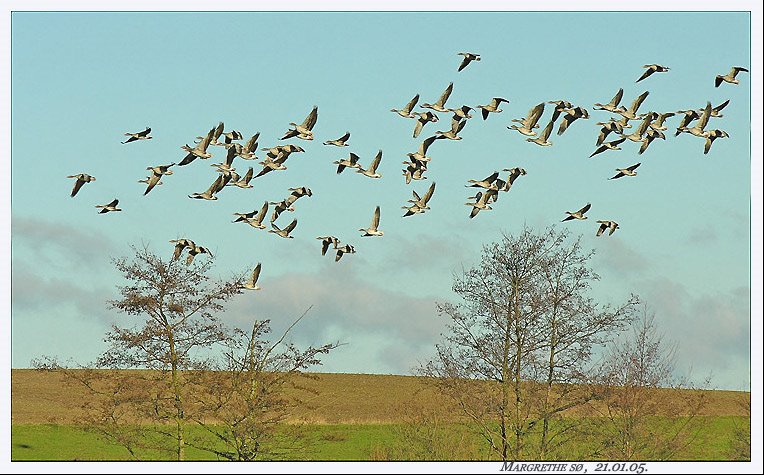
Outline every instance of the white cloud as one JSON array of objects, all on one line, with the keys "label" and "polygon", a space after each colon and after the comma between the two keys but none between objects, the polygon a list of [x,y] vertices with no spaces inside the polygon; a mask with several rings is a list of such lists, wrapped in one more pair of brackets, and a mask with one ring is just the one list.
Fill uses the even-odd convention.
[{"label": "white cloud", "polygon": [[309,307],[313,306],[307,317],[294,329],[293,340],[301,345],[326,343],[339,341],[349,344],[335,351],[338,358],[328,357],[322,371],[337,371],[367,373],[408,373],[419,358],[431,350],[442,329],[442,321],[436,317],[435,298],[430,296],[413,297],[364,280],[350,261],[354,256],[349,256],[348,262],[333,263],[315,274],[295,273],[269,278],[264,271],[259,282],[264,291],[236,297],[229,306],[223,318],[228,324],[245,327],[254,319],[271,319],[276,336]]},{"label": "white cloud", "polygon": [[649,259],[638,251],[633,248],[626,245],[624,241],[613,236],[612,238],[606,239],[602,239],[597,248],[597,254],[595,254],[595,269],[602,267],[619,275],[628,275],[638,273],[642,273],[649,270]]},{"label": "white cloud", "polygon": [[741,287],[729,292],[718,292],[708,295],[693,295],[680,283],[664,278],[648,281],[640,287],[645,289],[641,297],[656,314],[656,321],[668,340],[679,342],[678,371],[685,371],[692,368],[692,379],[699,381],[712,374],[711,386],[734,389],[750,389],[750,340],[751,336],[750,317],[750,287]]},{"label": "white cloud", "polygon": [[689,232],[687,239],[687,242],[691,244],[704,245],[714,244],[718,242],[719,238],[716,229],[708,224],[704,224],[706,225],[693,227]]},{"label": "white cloud", "polygon": [[34,271],[30,266],[22,263],[14,263],[12,270],[11,295],[14,314],[18,311],[44,312],[50,309],[70,306],[76,309],[79,317],[90,319],[106,313],[106,301],[115,297],[113,287],[107,287],[97,284],[88,284],[68,279],[64,276],[53,276]]},{"label": "white cloud", "polygon": [[63,260],[67,266],[89,266],[95,256],[104,256],[113,255],[115,248],[113,242],[103,233],[94,229],[83,230],[70,224],[44,220],[32,217],[14,216],[12,220],[11,236],[13,245],[34,250],[36,257],[45,259],[47,264],[61,265]]}]

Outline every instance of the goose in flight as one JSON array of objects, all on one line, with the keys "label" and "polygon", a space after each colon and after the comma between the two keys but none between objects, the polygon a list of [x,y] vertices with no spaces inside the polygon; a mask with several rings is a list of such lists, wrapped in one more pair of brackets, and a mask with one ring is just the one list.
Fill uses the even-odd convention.
[{"label": "goose in flight", "polygon": [[312,197],[312,191],[306,187],[301,187],[299,188],[289,188],[290,194],[287,198],[279,202],[273,202],[269,203],[276,206],[271,218],[271,222],[274,222],[283,211],[294,211],[293,204],[300,198],[304,196]]},{"label": "goose in flight", "polygon": [[497,202],[499,195],[499,191],[508,191],[509,189],[506,181],[499,178],[497,178],[492,187],[486,190],[487,195],[488,193],[487,203],[489,204],[493,202]]},{"label": "goose in flight", "polygon": [[365,169],[359,165],[358,169],[355,172],[360,173],[370,178],[377,179],[383,176],[376,171],[381,161],[382,157],[382,150],[379,150],[377,154],[370,165],[369,169]]},{"label": "goose in flight", "polygon": [[649,146],[656,138],[660,138],[665,141],[666,137],[660,130],[648,129],[646,133],[644,138],[642,139],[642,143],[638,152],[638,154],[644,153]]},{"label": "goose in flight", "polygon": [[730,135],[725,131],[718,129],[707,131],[705,144],[704,149],[704,154],[708,154],[712,145],[713,141],[719,138],[726,138]]},{"label": "goose in flight", "polygon": [[343,147],[348,146],[347,140],[348,141],[350,137],[350,132],[346,132],[344,135],[339,138],[335,140],[331,140],[323,142],[323,145],[331,145],[339,147]]},{"label": "goose in flight", "polygon": [[686,132],[696,136],[705,138],[706,134],[704,130],[710,118],[711,114],[712,107],[710,102],[707,102],[707,104],[696,126],[690,128],[686,127],[687,126],[678,128],[678,131],[682,132]]},{"label": "goose in flight", "polygon": [[453,109],[449,109],[449,111],[454,113],[451,119],[456,121],[473,118],[469,111],[474,110],[471,106],[464,105],[459,108]]},{"label": "goose in flight", "polygon": [[253,167],[249,167],[244,177],[239,177],[234,172],[235,179],[228,183],[229,186],[234,186],[245,189],[254,187],[250,183],[253,177]]},{"label": "goose in flight", "polygon": [[121,211],[123,210],[117,207],[119,200],[115,199],[109,203],[105,205],[98,205],[94,206],[97,208],[101,208],[100,214],[101,214],[114,211]]},{"label": "goose in flight", "polygon": [[195,244],[192,240],[184,238],[179,239],[172,240],[168,241],[175,244],[174,251],[172,259],[173,261],[178,260],[185,247],[191,249],[195,248]]},{"label": "goose in flight", "polygon": [[618,107],[623,96],[623,89],[621,87],[609,103],[605,104],[595,103],[593,109],[596,110],[606,110],[612,113],[619,113],[625,110],[622,106]]},{"label": "goose in flight", "polygon": [[224,187],[234,180],[238,181],[240,177],[235,171],[222,170],[220,173],[222,177],[222,182],[218,186],[216,193],[224,189]]},{"label": "goose in flight", "polygon": [[301,147],[297,145],[291,144],[286,144],[284,145],[278,145],[274,147],[270,148],[265,148],[261,149],[268,152],[266,155],[273,159],[275,159],[284,154],[288,155],[292,153],[299,152],[304,152],[305,150]]},{"label": "goose in flight", "polygon": [[618,173],[609,180],[620,178],[624,176],[628,176],[632,177],[637,175],[636,169],[642,164],[637,162],[637,164],[630,166],[626,168],[617,168],[616,170]]},{"label": "goose in flight", "polygon": [[260,150],[266,151],[266,159],[270,161],[280,163],[284,163],[291,154],[297,152],[304,152],[303,148],[299,146],[291,144],[287,144],[269,148],[264,148]]},{"label": "goose in flight", "polygon": [[645,115],[639,127],[632,133],[627,135],[622,136],[634,142],[641,142],[650,125],[652,121],[656,114],[651,112]]},{"label": "goose in flight", "polygon": [[526,138],[526,141],[534,143],[540,146],[550,146],[553,144],[548,140],[554,126],[554,121],[550,120],[549,122],[542,132],[540,136],[536,138],[530,137]]},{"label": "goose in flight", "polygon": [[465,185],[465,187],[477,187],[485,189],[489,189],[494,187],[494,183],[497,179],[499,175],[499,171],[496,171],[490,175],[482,180],[471,180],[473,179],[468,180],[469,185]]},{"label": "goose in flight", "polygon": [[490,112],[491,113],[499,113],[503,111],[499,107],[502,102],[510,103],[507,99],[498,97],[494,97],[489,104],[485,105],[479,105],[475,107],[480,109],[482,114],[483,120],[486,120]]},{"label": "goose in flight", "polygon": [[407,118],[413,118],[417,117],[411,112],[416,105],[419,100],[419,94],[416,94],[406,105],[403,109],[397,110],[399,109],[391,109],[391,111],[396,113],[402,117]]},{"label": "goose in flight", "polygon": [[459,67],[458,68],[458,72],[460,72],[469,64],[473,61],[480,61],[481,59],[480,54],[478,54],[467,52],[461,52],[457,54],[464,57]]},{"label": "goose in flight", "polygon": [[172,175],[173,173],[174,172],[168,169],[175,165],[175,163],[171,163],[171,164],[152,167],[147,167],[146,169],[151,171],[153,174],[162,175]]},{"label": "goose in flight", "polygon": [[340,240],[336,237],[332,236],[322,236],[315,238],[322,241],[322,256],[326,255],[327,252],[330,245],[333,245],[334,249],[337,249],[339,244],[340,244]]},{"label": "goose in flight", "polygon": [[202,246],[198,246],[194,245],[193,247],[189,249],[188,254],[186,261],[185,260],[186,265],[190,265],[196,255],[201,254],[207,254],[211,257],[214,257],[210,250]]},{"label": "goose in flight", "polygon": [[229,176],[229,180],[226,180],[225,186],[234,186],[238,183],[241,178],[239,174],[234,170],[229,170],[231,171],[218,169],[218,173],[225,174]]},{"label": "goose in flight", "polygon": [[573,109],[574,105],[568,101],[562,100],[558,100],[556,101],[549,101],[546,103],[555,105],[552,115],[552,122],[556,121],[560,114],[568,109]]},{"label": "goose in flight", "polygon": [[[723,109],[729,104],[730,100],[729,99],[715,107],[712,107],[711,112],[711,117],[721,118],[724,116],[719,112]],[[698,112],[701,113],[705,110],[703,109],[699,109]]]},{"label": "goose in flight", "polygon": [[668,67],[662,66],[658,64],[649,64],[642,67],[647,69],[636,82],[639,82],[645,79],[654,73],[659,72],[667,72],[671,69]]},{"label": "goose in flight", "polygon": [[261,270],[261,263],[258,263],[247,281],[240,286],[244,289],[253,290],[261,290],[261,287],[257,286],[257,281],[259,277]]},{"label": "goose in flight", "polygon": [[300,197],[305,196],[312,197],[312,191],[309,187],[301,186],[303,187],[292,188],[288,188],[288,191],[292,192],[287,199],[288,202],[293,203]]},{"label": "goose in flight", "polygon": [[629,124],[630,119],[624,116],[622,116],[617,122],[617,123],[621,128],[622,129],[627,129],[632,128],[632,124]]},{"label": "goose in flight", "polygon": [[287,145],[270,148],[265,148],[261,150],[267,150],[266,158],[262,161],[258,162],[264,168],[253,178],[257,178],[274,170],[286,170],[287,168],[283,163],[295,152],[304,152],[304,149],[295,145],[287,144]]},{"label": "goose in flight", "polygon": [[244,146],[239,147],[235,147],[237,150],[237,155],[241,158],[245,160],[253,160],[257,159],[255,153],[257,149],[260,132],[258,132],[250,138]]},{"label": "goose in flight", "polygon": [[75,178],[76,180],[70,196],[73,197],[75,196],[85,183],[89,183],[97,180],[96,178],[88,174],[84,173],[79,174],[66,177],[69,178]]},{"label": "goose in flight", "polygon": [[299,125],[293,122],[289,124],[294,128],[289,130],[288,130],[280,140],[284,140],[289,138],[296,137],[305,140],[313,140],[313,134],[312,130],[317,121],[318,106],[313,106],[313,108],[304,121]]},{"label": "goose in flight", "polygon": [[700,112],[692,109],[687,110],[683,110],[677,111],[677,114],[684,114],[676,130],[675,136],[677,136],[693,121],[699,119],[703,111],[701,110]]},{"label": "goose in flight", "polygon": [[152,175],[143,180],[139,180],[139,182],[148,184],[143,196],[147,195],[155,186],[162,184],[161,179],[162,175],[160,174],[152,173]]},{"label": "goose in flight", "polygon": [[408,168],[417,169],[422,169],[422,171],[426,171],[427,169],[428,162],[431,161],[431,157],[425,157],[421,160],[418,158],[416,153],[408,153],[407,155],[410,161],[405,161],[401,163],[408,166]]},{"label": "goose in flight", "polygon": [[596,222],[600,224],[596,236],[601,236],[607,228],[610,230],[608,235],[612,235],[619,226],[617,222],[610,220],[599,220]]},{"label": "goose in flight", "polygon": [[514,183],[519,176],[523,176],[527,174],[526,170],[523,168],[517,167],[509,169],[506,168],[501,171],[509,172],[507,179],[504,186],[498,191],[508,192],[511,188]]},{"label": "goose in flight", "polygon": [[257,178],[275,170],[286,170],[287,168],[283,163],[286,159],[287,156],[281,156],[282,159],[277,161],[273,161],[268,158],[258,163],[263,166],[262,170],[253,178]]},{"label": "goose in flight", "polygon": [[208,159],[213,155],[207,152],[207,150],[212,140],[213,135],[215,132],[215,127],[208,132],[208,133],[193,149],[186,144],[180,148],[189,153],[177,164],[180,166],[184,166],[192,162],[197,158]]},{"label": "goose in flight", "polygon": [[414,138],[418,137],[426,123],[431,122],[437,122],[439,119],[437,115],[429,111],[423,113],[415,112],[416,120],[413,136]]},{"label": "goose in flight", "polygon": [[424,180],[428,179],[424,175],[427,169],[426,168],[415,163],[404,162],[402,163],[407,165],[407,168],[403,170],[403,175],[405,178],[405,183],[409,185],[412,180]]},{"label": "goose in flight", "polygon": [[336,253],[335,262],[338,262],[344,254],[352,254],[356,252],[354,247],[350,244],[346,244],[345,246],[336,248]]},{"label": "goose in flight", "polygon": [[273,233],[283,238],[293,238],[293,236],[288,235],[293,231],[297,224],[297,219],[293,219],[293,221],[283,229],[279,228],[275,223],[271,222],[272,229],[268,230],[269,233]]},{"label": "goose in flight", "polygon": [[263,219],[267,213],[269,205],[268,201],[265,201],[262,207],[259,211],[255,210],[249,213],[234,213],[234,215],[239,217],[233,221],[234,223],[239,222],[245,222],[251,226],[258,229],[265,229],[265,225],[262,224]]},{"label": "goose in flight", "polygon": [[[244,146],[238,143],[233,143],[231,144],[227,144],[226,147],[227,150],[233,150],[234,155],[242,158],[242,159],[253,160],[255,159],[254,153],[250,152],[244,150]],[[245,159],[244,157],[249,157]]]},{"label": "goose in flight", "polygon": [[214,195],[225,186],[225,180],[224,175],[221,174],[210,186],[205,192],[201,193],[194,193],[187,196],[194,199],[217,200],[218,198]]},{"label": "goose in flight", "polygon": [[436,136],[431,136],[424,140],[420,145],[417,152],[407,154],[411,159],[420,162],[428,162],[432,159],[426,155],[427,151],[430,146],[437,138]]},{"label": "goose in flight", "polygon": [[358,164],[360,157],[354,153],[350,152],[349,158],[343,158],[332,163],[338,165],[337,172],[335,173],[339,174],[343,172],[345,168],[355,168],[359,169],[361,164]]},{"label": "goose in flight", "polygon": [[293,212],[294,208],[291,203],[289,203],[286,199],[281,201],[275,202],[270,202],[270,204],[274,205],[273,213],[271,214],[270,223],[273,224],[284,211],[288,211]]},{"label": "goose in flight", "polygon": [[629,107],[628,109],[621,111],[616,112],[626,119],[633,120],[637,119],[636,113],[640,106],[644,101],[649,94],[649,91],[645,91],[645,92],[636,98]]},{"label": "goose in flight", "polygon": [[275,221],[280,214],[284,211],[294,211],[293,204],[300,198],[304,196],[312,197],[312,190],[304,186],[297,188],[289,188],[290,194],[287,198],[279,202],[271,202],[271,204],[276,205],[276,210],[275,208],[271,220],[271,222]]},{"label": "goose in flight", "polygon": [[[484,197],[486,205],[489,205],[498,201],[498,197],[499,191],[498,186],[502,186],[505,184],[503,180],[497,179],[497,188],[493,188],[489,189],[484,192]],[[488,210],[493,209],[489,207],[491,206],[486,206]],[[475,196],[471,198],[476,198]]]},{"label": "goose in flight", "polygon": [[588,218],[584,214],[591,208],[591,204],[587,202],[587,204],[579,210],[574,212],[566,211],[565,213],[569,215],[569,216],[563,219],[562,222],[568,221],[574,219],[580,220],[584,220]]},{"label": "goose in flight", "polygon": [[515,130],[526,136],[534,136],[537,134],[531,129],[538,128],[537,123],[544,111],[545,104],[542,102],[533,107],[528,113],[526,118],[518,119],[512,119],[512,122],[516,122],[522,125],[519,127],[513,124],[507,127],[507,128]]},{"label": "goose in flight", "polygon": [[607,150],[622,150],[618,146],[627,139],[624,137],[613,141],[607,142],[602,143],[600,147],[595,150],[589,157],[590,159],[594,156]]},{"label": "goose in flight", "polygon": [[441,95],[439,99],[434,104],[424,103],[421,106],[422,108],[426,108],[445,113],[450,111],[449,109],[445,108],[445,104],[449,97],[453,89],[453,82],[451,82],[444,91]]},{"label": "goose in flight", "polygon": [[147,126],[145,130],[139,132],[133,133],[128,132],[123,135],[130,137],[121,143],[124,144],[139,140],[145,140],[154,138],[149,135],[150,131],[151,133],[151,128]]},{"label": "goose in flight", "polygon": [[677,114],[673,112],[669,112],[665,113],[653,113],[654,120],[650,124],[650,128],[657,131],[664,131],[668,129],[668,128],[664,123],[667,118],[672,117]]},{"label": "goose in flight", "polygon": [[240,131],[232,130],[229,132],[225,132],[221,135],[225,138],[223,144],[217,143],[214,145],[222,145],[227,148],[233,145],[233,140],[240,140],[244,138]]},{"label": "goose in flight", "polygon": [[215,164],[211,164],[210,166],[217,167],[218,171],[224,172],[226,171],[230,172],[234,171],[233,164],[234,159],[238,156],[237,147],[230,147],[227,151],[226,159],[223,163]]},{"label": "goose in flight", "polygon": [[415,205],[411,205],[409,206],[402,206],[401,209],[403,209],[407,210],[403,217],[407,217],[416,214],[424,213],[424,210]]},{"label": "goose in flight", "polygon": [[402,207],[402,209],[406,209],[408,210],[404,217],[413,215],[414,214],[422,213],[430,208],[427,204],[431,198],[434,192],[436,184],[434,181],[430,186],[425,194],[421,198],[416,191],[412,191],[414,198],[413,200],[408,200],[408,202],[413,203],[412,206]]},{"label": "goose in flight", "polygon": [[472,209],[469,216],[471,220],[473,218],[482,210],[493,210],[488,204],[489,198],[491,195],[488,190],[484,193],[479,191],[475,196],[469,197],[467,199],[475,199],[475,202],[466,202],[465,205],[472,206]]},{"label": "goose in flight", "polygon": [[601,125],[602,127],[596,143],[598,146],[602,144],[610,133],[614,132],[620,134],[623,132],[623,125],[621,122],[611,118],[610,122],[598,122],[597,125]]},{"label": "goose in flight", "polygon": [[739,72],[749,72],[749,70],[743,67],[733,67],[728,74],[723,76],[718,74],[715,79],[715,87],[719,87],[723,81],[732,84],[739,84],[739,80],[735,78]]},{"label": "goose in flight", "polygon": [[427,210],[431,208],[428,205],[429,200],[432,198],[436,185],[434,181],[425,193],[421,198],[419,196],[416,192],[412,190],[413,195],[415,199],[413,200],[408,200],[423,210]]},{"label": "goose in flight", "polygon": [[562,135],[573,122],[578,119],[588,119],[589,115],[588,111],[584,108],[580,107],[576,107],[572,109],[565,109],[564,111],[566,113],[561,122],[556,135]]},{"label": "goose in flight", "polygon": [[380,212],[380,207],[376,206],[373,216],[371,224],[369,228],[361,228],[358,230],[364,233],[361,237],[376,236],[383,236],[384,232],[379,230]]},{"label": "goose in flight", "polygon": [[[140,183],[148,185],[151,183],[151,179],[153,178],[153,175],[144,179],[138,180],[138,183]],[[156,186],[159,186],[165,184],[161,181],[156,181],[158,182],[154,185]],[[144,195],[146,194],[145,192]]]},{"label": "goose in flight", "polygon": [[444,138],[452,140],[460,140],[463,138],[457,135],[464,127],[468,121],[466,119],[458,121],[456,120],[452,120],[451,125],[451,129],[447,131],[436,131],[436,138],[440,139]]},{"label": "goose in flight", "polygon": [[299,198],[303,196],[309,197],[313,196],[313,191],[306,186],[302,186],[297,188],[288,188],[288,190],[292,192],[290,196],[295,197],[290,201],[293,203]]},{"label": "goose in flight", "polygon": [[[211,136],[209,145],[221,145],[218,140],[221,135],[223,134],[224,124],[223,122],[219,122],[217,126],[213,128]],[[196,142],[199,143],[206,138],[205,137],[197,136],[196,139]]]}]

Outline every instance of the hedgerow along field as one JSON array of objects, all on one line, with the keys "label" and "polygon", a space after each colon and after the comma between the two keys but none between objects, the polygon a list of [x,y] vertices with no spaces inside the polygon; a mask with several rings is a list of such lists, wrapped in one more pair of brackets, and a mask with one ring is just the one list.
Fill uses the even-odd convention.
[{"label": "hedgerow along field", "polygon": [[[279,430],[285,438],[298,434],[301,441],[294,451],[271,458],[279,460],[484,460],[492,458],[483,441],[450,402],[432,389],[422,378],[411,376],[347,374],[317,374],[302,382],[311,392],[301,396],[302,404]],[[129,453],[122,447],[103,439],[81,424],[80,401],[89,396],[86,390],[64,382],[62,375],[44,371],[12,369],[12,460],[131,460]],[[750,429],[750,420],[739,402],[750,393],[730,391],[705,391],[706,403],[701,414],[702,430],[674,458],[682,460],[736,460],[733,448],[736,431]],[[187,460],[218,460],[212,453],[188,447]],[[589,453],[591,441],[580,439],[568,448],[573,456]],[[170,454],[158,451],[138,453],[143,460],[171,460]],[[662,415],[650,419],[651,430],[659,431],[672,415]],[[564,417],[578,417],[581,424],[597,424],[596,418],[573,412]],[[189,426],[190,438],[195,441],[207,437],[202,429]]]}]

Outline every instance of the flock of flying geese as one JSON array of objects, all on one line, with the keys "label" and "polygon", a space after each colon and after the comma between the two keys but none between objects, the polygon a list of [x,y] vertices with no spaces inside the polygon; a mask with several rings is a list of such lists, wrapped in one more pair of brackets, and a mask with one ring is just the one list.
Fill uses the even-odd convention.
[{"label": "flock of flying geese", "polygon": [[[283,171],[291,154],[305,152],[303,148],[293,143],[258,149],[259,131],[242,144],[243,135],[235,129],[224,133],[224,123],[220,123],[198,138],[193,147],[186,144],[180,148],[188,153],[177,163],[147,167],[151,174],[138,182],[146,184],[144,196],[163,183],[162,178],[173,174],[171,167],[188,165],[198,159],[206,160],[214,156],[208,150],[210,146],[220,146],[227,152],[224,162],[211,164],[219,175],[205,191],[188,195],[192,199],[217,200],[217,194],[227,187],[252,188],[251,181],[273,171]],[[728,100],[714,108],[709,101],[703,109],[690,109],[673,112],[649,112],[638,114],[638,110],[650,92],[645,92],[635,99],[628,108],[620,106],[624,89],[620,89],[607,104],[595,103],[593,109],[606,111],[621,117],[597,123],[601,128],[592,157],[610,150],[622,150],[619,146],[628,140],[641,144],[638,153],[642,155],[656,138],[666,140],[666,119],[679,114],[682,118],[674,134],[688,133],[705,140],[704,154],[708,154],[715,139],[730,137],[728,133],[720,129],[705,130],[711,118],[722,118],[721,110],[729,104]],[[451,114],[451,129],[436,132],[421,143],[416,152],[408,153],[402,172],[406,183],[428,179],[425,175],[432,158],[427,155],[430,146],[437,140],[462,140],[460,134],[472,116],[469,112],[479,110],[484,121],[492,114],[501,113],[500,105],[510,101],[496,96],[486,105],[445,107],[454,88],[451,82],[435,103],[423,103],[419,106],[428,111],[414,111],[419,101],[418,93],[401,109],[390,109],[401,117],[414,120],[413,137],[417,138],[427,124],[440,120],[435,112]],[[564,100],[537,103],[526,115],[507,127],[527,137],[526,141],[545,147],[552,145],[550,137],[558,118],[557,135],[561,136],[577,119],[590,119],[588,110]],[[294,238],[291,234],[297,226],[297,218],[282,228],[275,223],[283,211],[293,211],[298,198],[313,196],[309,187],[289,188],[290,195],[280,201],[265,201],[261,207],[250,212],[234,213],[234,223],[245,223],[259,230],[267,228],[264,223],[269,207],[273,205],[269,232],[283,238]],[[522,167],[501,169],[508,175],[502,180],[498,170],[481,180],[469,179],[465,186],[481,189],[464,204],[471,208],[468,218],[474,218],[481,211],[492,210],[491,204],[498,202],[499,192],[509,192],[518,177],[528,174]],[[366,169],[361,165],[359,156],[351,152],[348,157],[334,161],[338,175],[350,168],[372,180],[383,177],[377,170],[384,154],[380,150]],[[314,141],[313,129],[318,119],[318,106],[314,107],[301,124],[292,122],[280,140],[297,139]],[[209,249],[185,237],[169,241],[175,245],[172,259],[177,260],[187,250],[186,264],[190,265],[197,254],[212,255]],[[413,198],[408,200],[403,218],[426,212],[436,187],[434,181],[422,195],[412,190]],[[319,237],[323,257],[332,245],[336,263],[343,255],[357,252],[353,245],[341,242],[339,238],[328,235]],[[251,165],[243,176],[239,175],[233,165],[236,158],[247,161],[259,160],[255,154],[258,150],[266,152],[264,158],[257,163],[262,166],[257,175]],[[363,237],[380,237],[385,234],[380,229],[380,207],[376,206],[369,227],[359,229]],[[734,66],[728,74],[715,76],[715,88],[723,83],[740,84],[737,75],[748,69]],[[70,196],[75,197],[83,185],[97,180],[86,172],[67,177],[76,179]],[[259,262],[247,280],[240,284],[242,289],[261,290],[257,283],[262,268]],[[612,220],[598,220],[597,236],[614,233],[620,224]],[[122,144],[151,139],[151,127],[142,131],[125,133],[126,139]],[[588,203],[577,211],[566,211],[567,216],[562,221],[585,220],[592,204]],[[640,82],[654,74],[668,72],[670,68],[657,64],[649,64],[636,82]],[[628,167],[616,169],[617,173],[611,179],[636,176],[640,162]],[[470,63],[482,60],[479,54],[464,52],[458,71],[464,70]],[[340,139],[323,141],[324,146],[349,147],[350,132],[346,132]],[[540,134],[535,131],[548,103],[554,106],[549,120]],[[101,214],[121,210],[118,206],[119,200],[115,199],[109,203],[96,206]],[[641,121],[631,134],[624,129],[632,129],[631,121]],[[611,133],[619,136],[617,140],[605,141]]]}]

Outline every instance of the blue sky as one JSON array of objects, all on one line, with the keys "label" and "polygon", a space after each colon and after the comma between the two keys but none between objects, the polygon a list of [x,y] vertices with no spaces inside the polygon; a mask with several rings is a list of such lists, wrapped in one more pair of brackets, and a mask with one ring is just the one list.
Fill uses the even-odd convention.
[{"label": "blue sky", "polygon": [[[110,258],[130,254],[129,244],[148,243],[155,252],[171,254],[170,238],[187,237],[211,249],[217,258],[215,272],[223,278],[262,262],[261,292],[239,295],[221,317],[227,324],[245,326],[253,318],[271,318],[278,330],[313,304],[311,315],[293,336],[301,344],[338,340],[349,343],[327,357],[321,371],[405,374],[429,355],[443,328],[433,302],[451,298],[452,273],[476,263],[482,245],[528,225],[538,229],[554,224],[584,235],[584,244],[597,252],[592,264],[602,278],[593,291],[599,301],[619,303],[634,291],[651,307],[663,331],[680,345],[679,365],[699,378],[711,374],[713,386],[735,389],[750,388],[751,276],[762,268],[751,268],[751,74],[740,73],[740,85],[713,86],[714,77],[740,65],[751,69],[751,17],[737,12],[531,13],[514,12],[284,13],[242,12],[55,13],[17,12],[12,15],[12,192],[12,367],[24,367],[43,353],[87,362],[103,350],[102,337],[111,324],[126,318],[105,308],[120,282]],[[260,147],[295,142],[307,151],[290,157],[287,170],[252,180],[252,190],[225,189],[216,201],[190,200],[187,194],[204,191],[217,176],[209,165],[225,157],[222,147],[209,147],[215,157],[178,168],[147,196],[143,196],[146,167],[181,161],[181,147],[220,122],[249,136],[261,131]],[[716,141],[706,156],[702,138],[673,134],[679,118],[668,118],[667,141],[655,141],[641,157],[635,142],[591,158],[600,123],[612,115],[591,109],[595,102],[607,103],[621,86],[626,106],[643,91],[651,91],[639,111],[667,112],[731,102],[708,126],[726,130],[731,138]],[[448,128],[448,114],[412,139],[413,122],[390,112],[419,92],[422,102],[434,102],[451,81],[455,84],[448,106],[484,104],[496,95],[510,100],[484,122],[478,114],[463,128],[461,141],[437,140],[430,149],[429,179],[405,185],[400,164],[429,135]],[[538,103],[560,98],[589,109],[591,119],[577,121],[549,147],[538,147],[506,126]],[[294,239],[286,240],[232,221],[234,212],[247,212],[288,195],[287,187],[308,186],[314,193],[277,221],[283,225],[297,217]],[[466,181],[519,165],[529,172],[488,211],[468,220]],[[355,152],[366,166],[380,148],[384,152],[377,181],[349,171],[337,176],[333,161]],[[291,122],[301,122],[314,104],[320,107],[314,141],[278,141]],[[337,263],[322,255],[316,236],[333,234],[359,251]],[[433,181],[438,184],[427,214],[402,219],[402,209],[414,189],[422,194]],[[383,238],[360,238],[378,204],[381,208]],[[622,226],[613,236],[596,238],[596,219],[615,219]],[[123,132],[140,130],[151,125],[153,140],[122,145]],[[70,199],[71,175],[83,172],[98,178]],[[562,217],[590,201],[589,220],[560,223]],[[650,62],[669,66],[671,71],[634,83]],[[461,50],[481,53],[482,60],[457,73]],[[641,162],[637,177],[608,181],[618,168]],[[94,206],[119,197],[123,212],[98,215]],[[342,149],[321,144],[351,131],[350,146]],[[237,172],[256,163],[236,160]],[[684,37],[686,31],[712,33]]]}]

